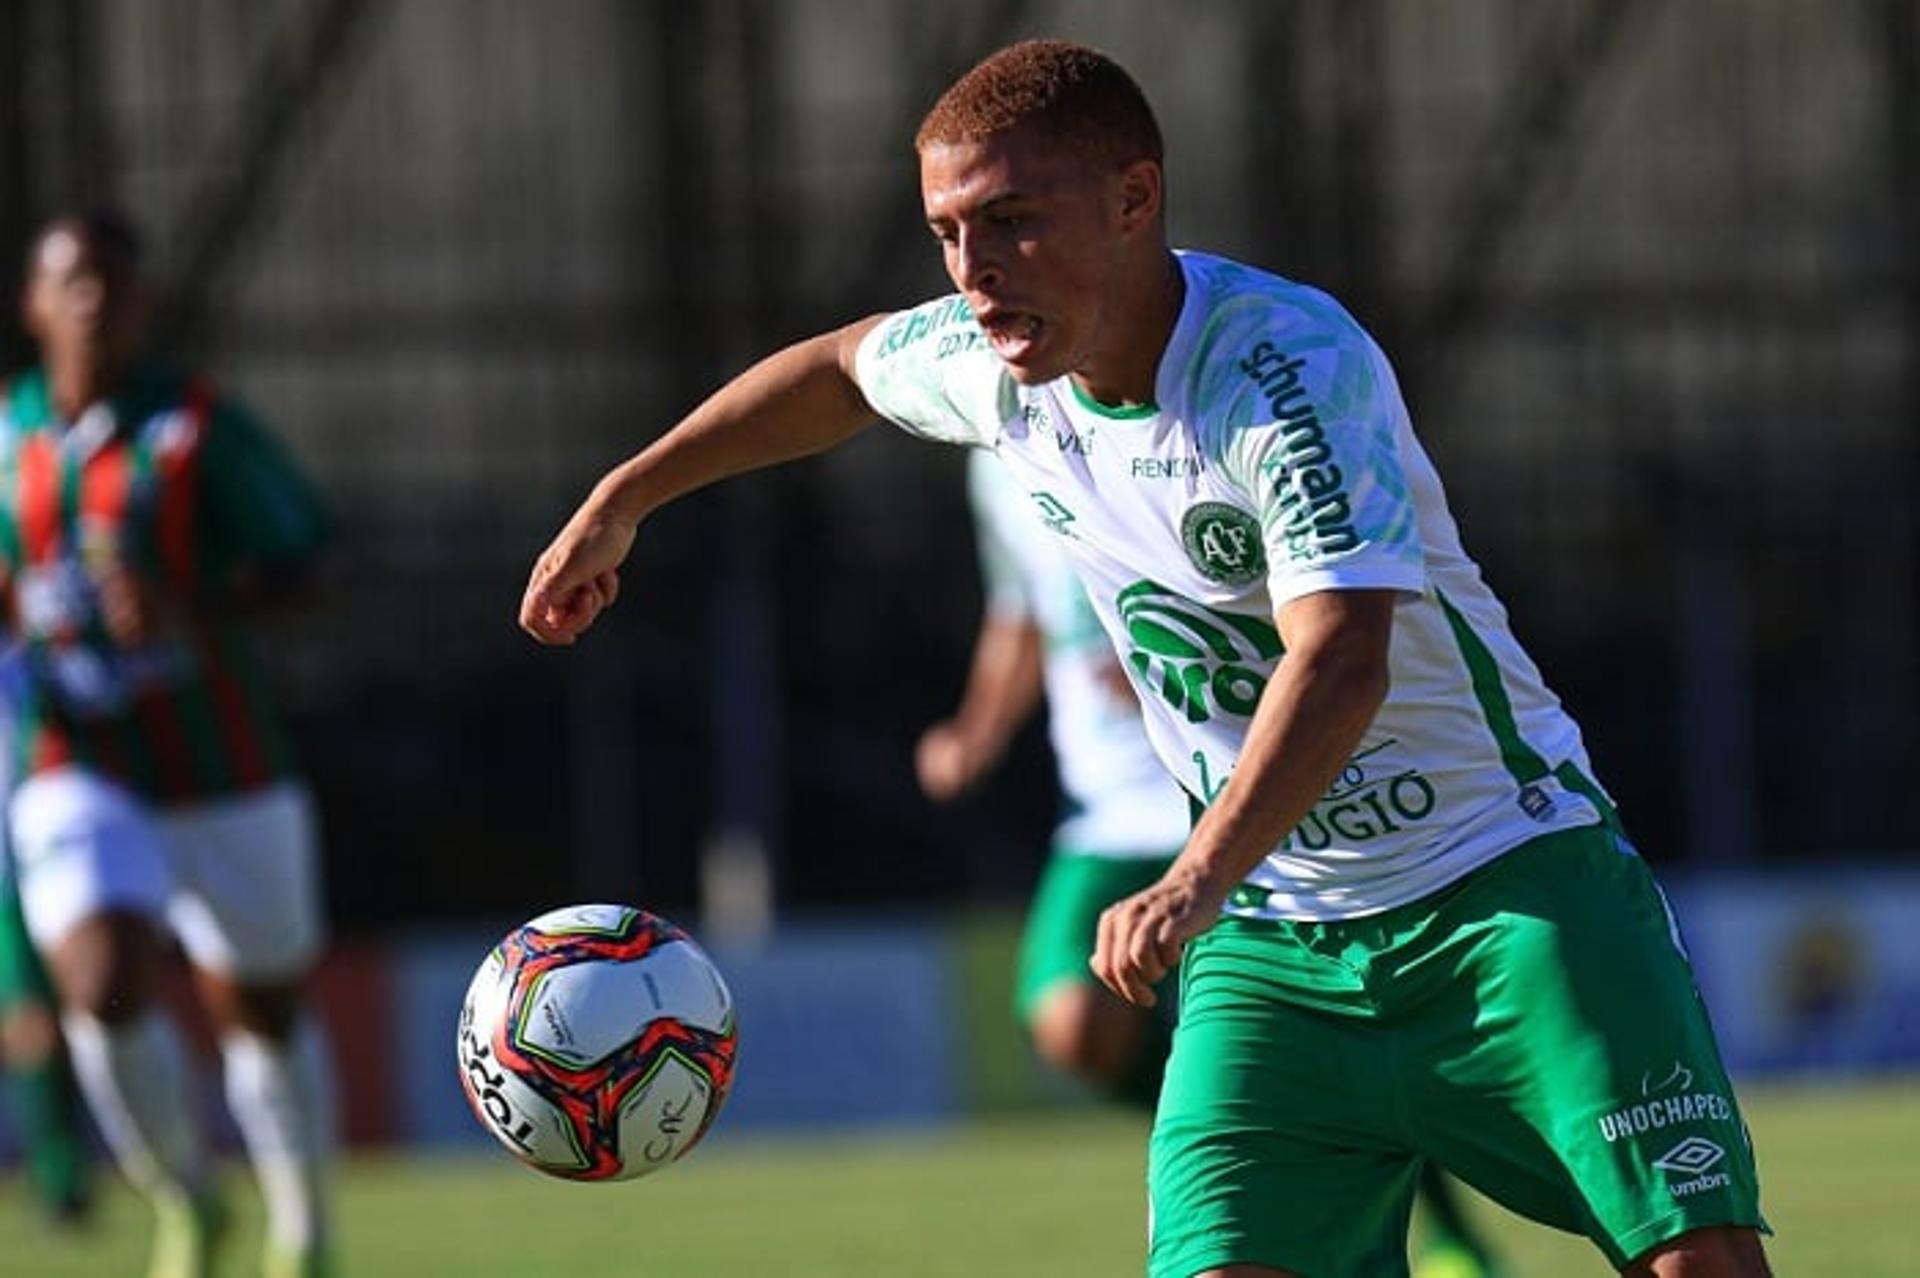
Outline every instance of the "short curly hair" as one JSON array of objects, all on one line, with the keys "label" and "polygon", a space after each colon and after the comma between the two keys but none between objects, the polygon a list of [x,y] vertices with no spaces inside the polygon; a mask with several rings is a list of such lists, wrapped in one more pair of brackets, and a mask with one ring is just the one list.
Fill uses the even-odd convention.
[{"label": "short curly hair", "polygon": [[40,252],[48,240],[58,232],[68,232],[80,238],[97,251],[109,253],[130,271],[139,271],[145,255],[144,245],[139,231],[131,219],[117,208],[103,205],[58,212],[42,221],[28,243],[26,258],[28,277],[36,273]]},{"label": "short curly hair", "polygon": [[1164,149],[1162,133],[1142,90],[1124,69],[1100,51],[1068,41],[1035,39],[1012,44],[983,59],[948,88],[924,117],[914,141],[917,152],[939,144],[985,140],[1018,127],[1029,127],[1071,147],[1095,162],[1120,167],[1145,158],[1161,163]]}]

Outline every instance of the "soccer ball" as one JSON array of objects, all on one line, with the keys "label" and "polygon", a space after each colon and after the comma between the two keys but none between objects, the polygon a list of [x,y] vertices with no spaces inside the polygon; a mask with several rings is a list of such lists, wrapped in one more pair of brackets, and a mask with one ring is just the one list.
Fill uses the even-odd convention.
[{"label": "soccer ball", "polygon": [[732,1082],[737,1039],[732,996],[712,961],[684,932],[666,920],[633,907],[599,904],[554,909],[513,930],[484,958],[469,987],[458,1021],[457,1054],[462,1089],[481,1124],[523,1161],[544,1173],[575,1180],[624,1180],[650,1173],[685,1155],[713,1124]]}]

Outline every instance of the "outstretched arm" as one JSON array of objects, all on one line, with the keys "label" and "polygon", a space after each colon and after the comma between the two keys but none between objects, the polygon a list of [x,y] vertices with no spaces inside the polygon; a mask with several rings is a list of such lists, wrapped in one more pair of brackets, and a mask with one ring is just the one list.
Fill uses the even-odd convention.
[{"label": "outstretched arm", "polygon": [[741,373],[640,453],[606,473],[536,561],[520,607],[519,625],[543,644],[571,644],[618,595],[618,570],[629,552],[638,524],[655,510],[682,495],[735,474],[821,452],[851,437],[875,418],[853,375],[858,343],[883,317],[875,316],[785,348]]},{"label": "outstretched arm", "polygon": [[916,769],[922,789],[933,801],[946,802],[970,787],[1001,758],[1014,732],[1038,706],[1042,696],[1043,642],[1038,626],[1029,618],[989,613],[983,620],[976,639],[968,680],[961,702],[952,717],[929,728],[920,739],[916,753]]},{"label": "outstretched arm", "polygon": [[1090,962],[1095,974],[1121,997],[1146,1007],[1154,1002],[1151,986],[1176,964],[1186,942],[1212,925],[1230,893],[1305,815],[1337,776],[1375,716],[1388,690],[1388,649],[1396,594],[1386,590],[1337,590],[1309,594],[1284,605],[1276,618],[1286,652],[1262,695],[1230,779],[1193,830],[1185,848],[1156,884],[1107,908],[1099,920],[1096,954]]}]

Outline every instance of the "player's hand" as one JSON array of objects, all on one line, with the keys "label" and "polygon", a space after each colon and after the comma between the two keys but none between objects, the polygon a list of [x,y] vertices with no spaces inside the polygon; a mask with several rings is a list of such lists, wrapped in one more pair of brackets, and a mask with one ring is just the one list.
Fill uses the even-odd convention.
[{"label": "player's hand", "polygon": [[951,720],[930,727],[920,738],[915,753],[916,775],[923,791],[933,802],[942,803],[952,800],[972,785],[980,769],[973,757],[964,735]]},{"label": "player's hand", "polygon": [[1223,900],[1188,880],[1177,863],[1166,876],[1149,887],[1108,907],[1098,919],[1096,951],[1088,963],[1099,980],[1121,998],[1140,1007],[1151,1007],[1158,1000],[1152,987],[1178,964],[1185,943],[1215,923]]},{"label": "player's hand", "polygon": [[89,570],[98,602],[101,623],[115,643],[123,647],[137,647],[154,641],[176,627],[178,619],[168,595],[147,578],[118,560],[92,566]]},{"label": "player's hand", "polygon": [[552,645],[571,645],[619,595],[618,569],[630,550],[637,527],[583,506],[536,561],[520,607],[519,625],[540,642]]}]

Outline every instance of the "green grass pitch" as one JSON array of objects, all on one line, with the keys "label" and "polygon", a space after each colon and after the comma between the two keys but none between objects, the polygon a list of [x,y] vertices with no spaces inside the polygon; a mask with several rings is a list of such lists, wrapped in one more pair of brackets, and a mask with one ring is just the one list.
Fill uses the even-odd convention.
[{"label": "green grass pitch", "polygon": [[[1142,1272],[1143,1134],[1138,1121],[1116,1112],[1070,1109],[928,1132],[722,1142],[653,1178],[619,1185],[581,1186],[546,1180],[500,1156],[354,1158],[340,1182],[340,1278],[540,1278],[646,1274],[717,1278],[856,1278],[863,1275],[1032,1275],[1038,1278],[1110,1278]],[[1920,1273],[1920,1080],[1843,1085],[1745,1087],[1742,1093],[1760,1151],[1766,1210],[1779,1234],[1770,1245],[1776,1271],[1806,1278],[1903,1278]],[[0,1273],[35,1278],[91,1278],[142,1272],[148,1224],[143,1208],[118,1186],[109,1186],[92,1229],[80,1237],[52,1236],[26,1208],[17,1179],[0,1179]],[[1481,1202],[1482,1214],[1506,1250],[1512,1276],[1606,1274],[1606,1265],[1587,1244],[1517,1220]],[[227,1185],[237,1213],[222,1278],[252,1274],[260,1221],[250,1184],[237,1169]]]}]

